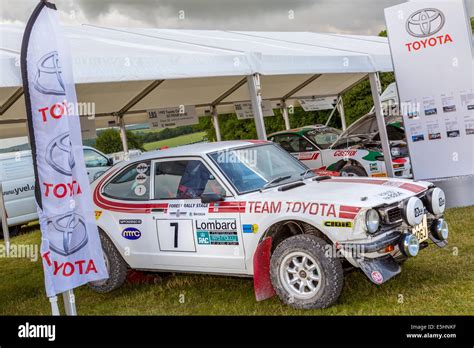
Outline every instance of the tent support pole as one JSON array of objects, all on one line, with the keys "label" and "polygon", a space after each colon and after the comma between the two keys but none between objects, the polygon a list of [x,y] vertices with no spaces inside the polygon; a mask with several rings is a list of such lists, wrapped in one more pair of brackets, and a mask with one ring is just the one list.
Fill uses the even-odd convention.
[{"label": "tent support pole", "polygon": [[267,137],[265,127],[263,116],[262,104],[261,89],[260,80],[260,76],[258,73],[253,75],[247,76],[247,83],[249,88],[249,92],[251,100],[253,113],[256,127],[258,139],[261,140],[266,140]]},{"label": "tent support pole", "polygon": [[51,296],[53,297],[49,297],[49,302],[50,300],[51,306],[52,316],[59,316],[60,314],[60,313],[57,301],[58,301],[58,297],[56,296]]},{"label": "tent support pole", "polygon": [[337,109],[337,103],[332,110],[325,124],[325,126],[328,126],[332,118],[335,113],[335,112]]},{"label": "tent support pole", "polygon": [[73,290],[69,290],[64,292],[63,293],[64,306],[66,314],[66,315],[71,316],[77,316],[77,314],[75,302],[75,298]]},{"label": "tent support pole", "polygon": [[0,212],[1,224],[3,232],[4,239],[5,245],[6,256],[9,257],[10,249],[10,239],[9,230],[8,226],[6,209],[4,204],[4,200],[2,184],[0,181]]},{"label": "tent support pole", "polygon": [[291,129],[289,117],[288,110],[286,103],[283,99],[281,102],[281,110],[282,114],[285,124],[285,128],[286,130],[290,130]]},{"label": "tent support pole", "polygon": [[216,138],[217,141],[221,141],[222,140],[221,135],[219,123],[217,107],[218,106],[214,105],[212,107],[212,117],[214,128],[215,128]]},{"label": "tent support pole", "polygon": [[380,97],[379,90],[380,83],[378,75],[375,73],[370,73],[369,77],[371,89],[375,110],[377,123],[379,131],[385,163],[386,171],[389,177],[394,177],[390,147],[389,140],[385,123],[384,115]]},{"label": "tent support pole", "polygon": [[6,100],[4,104],[0,106],[0,115],[3,115],[23,94],[23,89],[24,88],[20,87]]},{"label": "tent support pole", "polygon": [[342,127],[342,130],[345,131],[347,127],[346,124],[346,119],[344,105],[342,96],[339,96],[337,106],[338,111],[340,115]]},{"label": "tent support pole", "polygon": [[302,83],[284,95],[281,99],[283,100],[287,100],[302,89],[310,84],[317,79],[322,76],[321,74],[317,74],[310,77],[310,78],[306,80]]},{"label": "tent support pole", "polygon": [[126,131],[125,122],[122,114],[121,116],[117,116],[117,122],[119,126],[120,135],[122,143],[123,149],[125,156],[126,158],[127,156],[129,151],[128,146],[126,134]]}]

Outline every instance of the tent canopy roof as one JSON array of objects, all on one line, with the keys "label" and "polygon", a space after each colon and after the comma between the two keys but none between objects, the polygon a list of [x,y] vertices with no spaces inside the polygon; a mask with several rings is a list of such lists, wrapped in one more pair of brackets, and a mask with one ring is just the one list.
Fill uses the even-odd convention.
[{"label": "tent canopy roof", "polygon": [[[250,100],[245,77],[257,73],[261,74],[262,97],[274,101],[274,108],[281,99],[286,99],[291,103],[300,97],[339,95],[365,77],[367,73],[393,71],[387,39],[381,37],[326,34],[307,32],[262,32],[154,29],[150,28],[110,28],[84,25],[64,28],[66,34],[70,39],[73,61],[74,74],[79,102],[94,102],[98,128],[106,126],[112,114],[120,110],[150,85],[152,90],[125,113],[127,124],[146,122],[146,109],[184,105],[196,105],[199,114],[204,115],[214,101],[219,101],[218,109],[220,113],[233,111],[233,102]],[[22,85],[19,61],[23,27],[12,25],[0,25],[0,107],[0,121],[3,125],[0,134],[2,138],[26,134],[24,102],[20,89]]]}]

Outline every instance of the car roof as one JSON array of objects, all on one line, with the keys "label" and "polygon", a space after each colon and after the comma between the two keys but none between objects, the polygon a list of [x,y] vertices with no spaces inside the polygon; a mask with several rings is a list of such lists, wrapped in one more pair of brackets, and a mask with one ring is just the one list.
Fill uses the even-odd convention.
[{"label": "car roof", "polygon": [[[262,140],[240,140],[236,141],[207,142],[186,145],[158,150],[150,151],[135,157],[130,161],[134,162],[160,158],[194,156],[203,156],[209,153],[231,149],[235,148],[261,144],[271,144],[271,142]],[[128,161],[123,161],[129,163]]]}]

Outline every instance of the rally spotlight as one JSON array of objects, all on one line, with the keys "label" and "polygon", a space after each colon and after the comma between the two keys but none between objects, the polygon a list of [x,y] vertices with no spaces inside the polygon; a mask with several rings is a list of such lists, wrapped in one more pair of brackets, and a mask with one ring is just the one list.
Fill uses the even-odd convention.
[{"label": "rally spotlight", "polygon": [[436,219],[435,221],[434,219],[431,229],[432,234],[433,233],[434,237],[440,241],[444,241],[448,239],[449,232],[449,228],[447,222],[443,219]]},{"label": "rally spotlight", "polygon": [[399,247],[405,256],[410,257],[416,257],[420,249],[420,246],[418,238],[414,235],[413,234],[405,233],[400,241],[400,243]]}]

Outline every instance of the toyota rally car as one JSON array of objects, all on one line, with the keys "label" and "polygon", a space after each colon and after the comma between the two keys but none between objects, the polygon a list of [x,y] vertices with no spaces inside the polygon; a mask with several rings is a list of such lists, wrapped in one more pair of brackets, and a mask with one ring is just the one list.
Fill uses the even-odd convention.
[{"label": "toyota rally car", "polygon": [[253,277],[257,301],[277,294],[283,302],[297,308],[321,308],[329,306],[337,300],[342,290],[345,269],[358,268],[375,284],[382,284],[399,273],[403,261],[418,254],[419,250],[427,246],[429,239],[442,248],[447,244],[448,226],[443,217],[445,198],[443,191],[430,183],[396,179],[350,178],[318,176],[276,144],[263,141],[234,141],[197,144],[148,153],[129,161],[117,164],[93,185],[95,212],[110,278],[89,285],[98,292],[110,292],[124,283],[128,269],[167,272],[189,272]]},{"label": "toyota rally car", "polygon": [[[323,125],[307,126],[295,129],[277,132],[269,135],[268,139],[277,143],[299,160],[304,162],[308,167],[315,169],[339,172],[341,176],[360,176],[383,177],[387,175],[374,113],[363,117],[353,124],[343,133],[337,129]],[[405,132],[395,117],[390,117],[392,123],[388,120],[387,130],[390,141],[390,145],[394,175],[403,178],[412,178],[411,167],[408,155],[408,150],[405,140]]]}]

